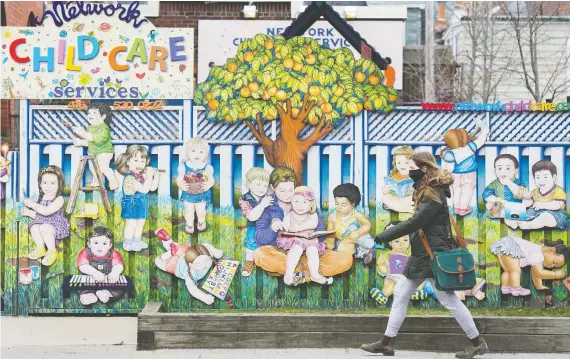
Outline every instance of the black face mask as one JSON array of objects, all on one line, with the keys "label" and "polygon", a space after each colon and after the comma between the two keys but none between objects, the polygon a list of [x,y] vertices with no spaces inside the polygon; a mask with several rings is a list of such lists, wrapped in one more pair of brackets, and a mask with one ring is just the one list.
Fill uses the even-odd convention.
[{"label": "black face mask", "polygon": [[420,169],[413,169],[409,171],[409,175],[410,177],[415,183],[420,181],[423,177],[426,174]]}]

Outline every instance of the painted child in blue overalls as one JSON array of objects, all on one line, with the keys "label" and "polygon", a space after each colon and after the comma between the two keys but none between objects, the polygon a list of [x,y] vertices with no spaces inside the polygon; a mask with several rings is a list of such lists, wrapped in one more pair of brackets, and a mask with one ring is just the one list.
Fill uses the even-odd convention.
[{"label": "painted child in blue overalls", "polygon": [[160,174],[156,169],[149,167],[150,159],[146,147],[138,145],[131,145],[124,154],[120,154],[115,164],[116,170],[120,173],[125,176],[123,180],[123,192],[121,217],[126,220],[124,235],[123,249],[126,251],[140,251],[148,248],[148,244],[142,241],[142,234],[147,217],[148,219],[149,199],[149,192],[154,191],[158,188],[160,178]]}]

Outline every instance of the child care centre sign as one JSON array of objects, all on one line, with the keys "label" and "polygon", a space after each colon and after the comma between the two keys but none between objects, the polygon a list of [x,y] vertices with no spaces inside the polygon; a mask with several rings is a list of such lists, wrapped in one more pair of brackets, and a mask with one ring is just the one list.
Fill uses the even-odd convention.
[{"label": "child care centre sign", "polygon": [[[228,58],[235,56],[237,49],[241,42],[254,37],[258,33],[273,35],[281,35],[287,27],[291,25],[291,21],[284,20],[280,21],[266,20],[200,20],[198,26],[198,83],[203,81],[207,78],[211,63],[217,66],[223,65]],[[383,58],[389,57],[396,72],[396,81],[393,88],[402,89],[403,82],[402,78],[404,37],[404,21],[399,20],[351,21],[349,23]],[[333,49],[340,47],[346,47],[350,49],[358,60],[360,55],[336,29],[326,21],[318,21],[302,35],[314,38],[321,46]]]},{"label": "child care centre sign", "polygon": [[162,99],[193,98],[193,28],[157,28],[140,14],[137,1],[127,4],[115,3],[51,2],[43,14],[36,19],[39,27],[3,27],[1,35],[2,72],[1,77],[1,97],[19,99]]}]

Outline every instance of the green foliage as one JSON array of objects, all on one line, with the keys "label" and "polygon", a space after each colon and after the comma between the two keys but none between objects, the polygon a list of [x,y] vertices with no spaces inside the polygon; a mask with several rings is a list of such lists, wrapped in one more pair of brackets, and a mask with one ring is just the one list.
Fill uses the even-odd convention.
[{"label": "green foliage", "polygon": [[340,48],[333,50],[320,47],[314,39],[307,37],[298,37],[286,40],[281,36],[273,36],[258,34],[254,38],[241,43],[235,57],[228,59],[225,65],[212,68],[207,79],[197,87],[194,99],[196,104],[205,106],[207,110],[207,118],[212,121],[225,121],[229,123],[244,120],[254,120],[259,113],[264,120],[273,120],[278,117],[277,104],[284,104],[289,99],[293,108],[301,109],[305,95],[309,96],[308,101],[315,101],[318,105],[313,108],[306,118],[314,126],[322,117],[327,123],[338,125],[348,116],[355,115],[365,110],[388,112],[394,108],[398,98],[396,90],[382,85],[383,75],[379,68],[370,60],[363,58],[356,60],[348,48]]}]

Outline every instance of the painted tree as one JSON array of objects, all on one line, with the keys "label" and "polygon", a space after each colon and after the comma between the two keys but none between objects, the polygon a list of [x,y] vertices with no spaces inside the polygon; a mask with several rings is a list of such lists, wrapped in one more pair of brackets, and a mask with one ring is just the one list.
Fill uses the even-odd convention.
[{"label": "painted tree", "polygon": [[[229,123],[244,121],[262,147],[267,160],[273,167],[288,166],[294,170],[301,184],[303,164],[309,148],[337,127],[348,117],[359,114],[363,110],[389,112],[395,107],[398,97],[396,90],[382,86],[383,74],[371,60],[363,58],[356,60],[349,49],[341,48],[334,50],[320,47],[314,39],[306,37],[298,37],[286,40],[281,36],[258,34],[254,38],[241,43],[236,56],[228,59],[225,65],[212,68],[207,79],[197,86],[194,100],[196,104],[205,106],[207,110],[207,119],[211,121],[225,121]],[[264,131],[264,121],[274,121],[280,119],[280,136],[273,141]],[[314,127],[312,133],[304,138],[300,137],[306,126]]]}]

